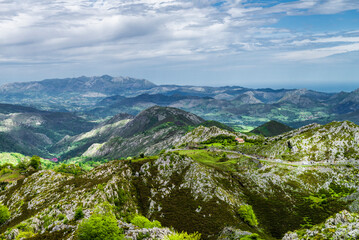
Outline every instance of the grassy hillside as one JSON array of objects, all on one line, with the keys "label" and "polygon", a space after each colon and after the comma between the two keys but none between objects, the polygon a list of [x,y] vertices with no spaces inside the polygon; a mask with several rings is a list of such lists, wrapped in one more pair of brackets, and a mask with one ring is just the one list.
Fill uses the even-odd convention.
[{"label": "grassy hillside", "polygon": [[[358,126],[349,122],[334,122],[325,126],[313,125],[291,131],[275,137],[267,138],[234,133],[220,128],[200,126],[178,139],[176,148],[164,150],[158,155],[149,157],[141,157],[111,161],[81,157],[75,158],[50,170],[33,171],[21,176],[15,175],[21,172],[5,173],[8,178],[15,177],[17,181],[3,186],[0,196],[4,205],[8,207],[11,215],[10,220],[0,226],[1,237],[7,238],[29,234],[34,239],[76,239],[79,224],[92,216],[96,212],[100,211],[115,217],[116,225],[120,226],[125,237],[134,236],[141,238],[143,234],[160,239],[174,231],[199,232],[203,239],[229,239],[237,234],[236,239],[259,239],[289,239],[295,234],[299,236],[315,236],[316,229],[327,236],[334,230],[354,225],[349,221],[326,220],[341,212],[355,221],[357,215],[349,213],[358,211],[359,196],[357,192],[359,186],[357,165],[353,158],[358,152],[359,133]],[[143,215],[152,221],[156,220],[161,223],[162,228],[147,230],[134,224],[137,215]],[[164,123],[146,131],[158,134],[164,129],[172,128]],[[3,154],[12,161],[22,160],[22,156],[15,154]],[[329,154],[329,161],[333,157],[333,164],[325,159],[326,148],[338,154]],[[348,147],[353,147],[352,156],[341,151]],[[314,163],[305,163],[306,157],[312,157],[314,152]],[[245,139],[245,143],[237,143],[236,136]],[[333,227],[323,226],[324,221],[330,221]],[[296,149],[302,146],[301,155],[296,155]],[[274,154],[275,160],[264,154]],[[359,233],[351,232],[355,238],[359,237]]]}]

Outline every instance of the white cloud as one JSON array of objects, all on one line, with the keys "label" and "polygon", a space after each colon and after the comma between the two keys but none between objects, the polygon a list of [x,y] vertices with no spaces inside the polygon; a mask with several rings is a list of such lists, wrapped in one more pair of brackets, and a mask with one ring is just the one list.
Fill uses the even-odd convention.
[{"label": "white cloud", "polygon": [[301,46],[316,43],[337,43],[350,42],[352,43],[359,42],[359,37],[348,37],[340,36],[337,36],[333,37],[328,37],[320,38],[312,40],[308,39],[296,41],[293,41],[293,44],[299,46]]},{"label": "white cloud", "polygon": [[355,51],[359,51],[359,43],[353,43],[355,44],[350,44],[332,47],[323,48],[319,48],[307,50],[295,51],[278,54],[279,59],[290,60],[296,60],[294,61],[303,60],[311,60],[323,58],[338,54],[341,54]]}]

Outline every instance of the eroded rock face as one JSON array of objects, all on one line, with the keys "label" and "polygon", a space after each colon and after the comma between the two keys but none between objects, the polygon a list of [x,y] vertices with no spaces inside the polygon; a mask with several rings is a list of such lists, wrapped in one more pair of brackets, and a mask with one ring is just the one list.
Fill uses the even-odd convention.
[{"label": "eroded rock face", "polygon": [[126,223],[121,221],[119,221],[119,227],[124,230],[125,239],[129,239],[133,240],[140,239],[162,239],[166,236],[169,235],[174,234],[174,231],[173,231],[168,228],[152,228],[148,229],[144,228],[139,228],[136,226],[130,223]]}]

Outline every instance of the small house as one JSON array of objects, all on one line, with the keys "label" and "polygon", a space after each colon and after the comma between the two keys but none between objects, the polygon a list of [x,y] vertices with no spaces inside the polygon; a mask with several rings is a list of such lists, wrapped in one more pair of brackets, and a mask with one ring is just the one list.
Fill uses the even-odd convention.
[{"label": "small house", "polygon": [[244,143],[246,141],[244,139],[240,138],[235,138],[235,140],[239,143]]}]

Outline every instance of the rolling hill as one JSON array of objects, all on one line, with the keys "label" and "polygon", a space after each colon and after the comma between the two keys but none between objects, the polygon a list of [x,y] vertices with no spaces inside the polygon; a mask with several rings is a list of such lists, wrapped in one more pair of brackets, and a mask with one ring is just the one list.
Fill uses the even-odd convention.
[{"label": "rolling hill", "polygon": [[290,131],[293,129],[288,126],[279,122],[272,120],[258,127],[251,131],[251,133],[259,134],[264,136],[267,137],[271,137],[282,134],[286,132]]}]

